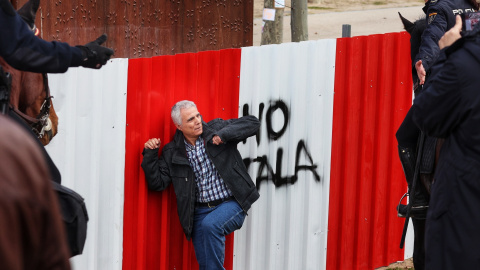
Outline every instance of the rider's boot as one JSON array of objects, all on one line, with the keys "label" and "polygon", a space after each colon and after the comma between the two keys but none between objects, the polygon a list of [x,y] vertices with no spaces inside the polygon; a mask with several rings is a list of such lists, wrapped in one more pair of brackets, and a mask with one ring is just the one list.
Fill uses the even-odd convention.
[{"label": "rider's boot", "polygon": [[[419,180],[416,184],[414,194],[410,194],[412,187],[414,179],[415,167],[416,158],[415,153],[412,149],[407,147],[403,147],[399,145],[398,147],[399,153],[400,158],[406,179],[408,185],[409,201],[412,205],[410,215],[413,218],[417,218],[422,219],[426,218],[426,214],[428,207],[429,196],[423,184]],[[399,204],[397,207],[398,217],[405,217],[407,212],[407,205]]]}]

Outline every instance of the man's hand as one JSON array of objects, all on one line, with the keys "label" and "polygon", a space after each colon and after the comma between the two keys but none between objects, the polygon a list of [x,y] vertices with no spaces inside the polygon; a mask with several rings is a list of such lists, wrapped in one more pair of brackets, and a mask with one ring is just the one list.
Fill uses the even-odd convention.
[{"label": "man's hand", "polygon": [[222,144],[223,142],[219,136],[217,135],[215,135],[212,139],[213,144],[218,145]]},{"label": "man's hand", "polygon": [[423,60],[420,60],[415,63],[415,67],[417,72],[417,75],[420,81],[419,84],[422,85],[425,83],[426,72],[423,66],[422,61]]},{"label": "man's hand", "polygon": [[450,30],[445,33],[439,41],[439,48],[442,49],[451,45],[457,40],[461,38],[461,34],[460,33],[462,30],[462,20],[459,14],[456,17],[456,23]]},{"label": "man's hand", "polygon": [[83,61],[81,65],[84,67],[91,68],[99,69],[103,65],[105,65],[110,58],[115,52],[111,49],[100,45],[107,41],[107,35],[103,34],[98,38],[94,41],[90,42],[83,46],[76,46],[82,50]]},{"label": "man's hand", "polygon": [[151,138],[153,139],[149,139],[145,144],[145,148],[148,149],[156,149],[160,147],[161,141],[159,138]]}]

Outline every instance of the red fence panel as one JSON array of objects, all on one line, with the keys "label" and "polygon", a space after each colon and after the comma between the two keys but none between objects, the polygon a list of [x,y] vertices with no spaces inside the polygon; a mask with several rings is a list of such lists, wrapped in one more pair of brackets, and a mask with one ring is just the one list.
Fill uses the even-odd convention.
[{"label": "red fence panel", "polygon": [[[162,146],[171,140],[175,131],[175,127],[170,118],[170,109],[175,102],[185,99],[194,101],[206,121],[219,117],[226,119],[238,117],[238,99],[241,49],[228,49],[230,50],[212,51],[129,60],[129,68],[127,108],[124,223],[123,270],[182,269],[198,269],[192,244],[185,239],[177,214],[175,195],[172,186],[162,192],[151,192],[147,190],[143,171],[140,166],[144,144],[149,138],[156,137],[162,139]],[[225,265],[226,269],[232,269],[233,259],[233,234],[227,237]]]},{"label": "red fence panel", "polygon": [[404,220],[397,217],[395,208],[401,196],[407,189],[397,151],[395,133],[409,108],[412,100],[411,92],[411,65],[409,43],[409,36],[406,32],[389,34],[337,39],[333,128],[332,145],[327,260],[327,269],[373,269],[404,258],[404,251],[399,246]]}]

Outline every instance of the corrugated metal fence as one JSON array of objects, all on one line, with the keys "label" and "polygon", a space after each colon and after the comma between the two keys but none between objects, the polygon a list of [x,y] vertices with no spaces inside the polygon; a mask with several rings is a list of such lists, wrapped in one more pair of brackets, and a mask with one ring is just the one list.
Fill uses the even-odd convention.
[{"label": "corrugated metal fence", "polygon": [[55,109],[59,118],[59,129],[58,134],[47,147],[48,151],[62,174],[62,184],[73,189],[85,197],[89,218],[86,246],[83,255],[74,257],[72,261],[75,269],[121,269],[123,243],[122,239],[123,229],[124,180],[125,156],[125,129],[127,77],[128,59],[115,59],[100,70],[95,70],[80,68],[71,69],[65,74],[49,74],[49,83]]},{"label": "corrugated metal fence", "polygon": [[397,217],[395,209],[399,199],[406,190],[404,177],[398,157],[395,136],[396,131],[411,104],[411,65],[409,50],[409,35],[405,33],[389,34],[337,39],[337,54],[335,80],[335,92],[332,152],[332,163],[330,183],[329,233],[327,255],[328,269],[372,269],[403,258],[403,250],[398,249],[404,220]]},{"label": "corrugated metal fence", "polygon": [[256,141],[252,141],[241,148],[242,155],[247,158],[250,164],[249,172],[254,178],[261,195],[260,199],[252,208],[251,213],[246,222],[246,229],[238,232],[235,239],[235,269],[324,269],[326,264],[327,230],[333,102],[335,63],[335,46],[336,40],[332,39],[313,42],[292,43],[280,45],[244,48],[242,52],[242,66],[240,90],[240,115],[251,114],[261,119],[261,129]]},{"label": "corrugated metal fence", "polygon": [[164,143],[170,140],[175,129],[168,114],[174,102],[183,99],[194,100],[206,121],[216,117],[231,118],[247,114],[257,115],[262,122],[260,134],[238,145],[262,196],[250,211],[243,228],[227,239],[226,269],[252,269],[370,269],[403,259],[403,251],[398,248],[403,220],[396,217],[395,204],[406,189],[399,161],[396,155],[395,131],[411,103],[411,87],[408,33],[393,33],[385,35],[296,43],[129,60],[116,59],[100,70],[72,69],[66,74],[51,76],[52,93],[59,98],[54,101],[60,120],[60,131],[49,149],[63,175],[64,183],[85,196],[91,218],[85,253],[73,259],[74,269],[197,269],[192,245],[185,238],[179,224],[174,193],[171,188],[163,192],[148,192],[140,166],[144,141],[152,137],[160,137]]},{"label": "corrugated metal fence", "polygon": [[[187,242],[177,216],[175,195],[171,186],[167,192],[148,192],[140,164],[142,159],[141,152],[148,138],[160,138],[165,143],[171,140],[175,131],[175,127],[170,119],[170,110],[174,102],[185,99],[194,100],[206,121],[219,117],[227,119],[237,117],[240,64],[240,48],[231,50],[215,51],[131,60],[129,70],[126,155],[124,246],[123,269],[198,269],[191,242]],[[226,266],[231,269],[233,254],[233,236],[227,243]]]}]

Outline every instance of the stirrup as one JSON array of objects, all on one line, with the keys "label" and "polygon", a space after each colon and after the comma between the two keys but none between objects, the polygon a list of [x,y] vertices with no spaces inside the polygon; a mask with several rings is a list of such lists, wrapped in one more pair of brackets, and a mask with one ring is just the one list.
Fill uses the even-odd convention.
[{"label": "stirrup", "polygon": [[[410,216],[411,218],[422,219],[426,219],[427,212],[429,206],[427,205],[422,205],[418,206],[412,206],[410,210]],[[407,213],[408,207],[409,206],[401,203],[401,202],[405,197],[406,196],[410,196],[406,192],[401,198],[397,206],[397,216],[400,217],[405,218]]]}]

